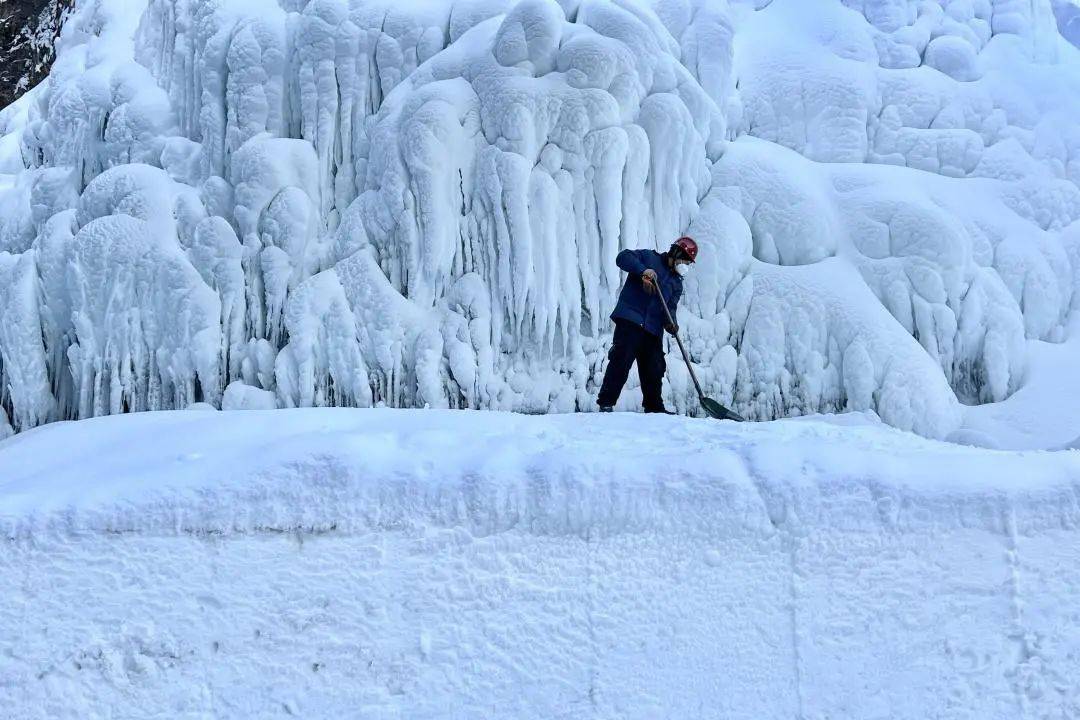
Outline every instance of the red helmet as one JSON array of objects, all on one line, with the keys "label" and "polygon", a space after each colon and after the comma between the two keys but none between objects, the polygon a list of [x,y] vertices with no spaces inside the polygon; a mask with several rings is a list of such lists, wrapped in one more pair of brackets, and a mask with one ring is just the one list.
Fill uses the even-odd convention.
[{"label": "red helmet", "polygon": [[672,248],[680,248],[691,262],[695,262],[698,251],[698,247],[695,241],[691,238],[687,236],[682,236],[672,243]]}]

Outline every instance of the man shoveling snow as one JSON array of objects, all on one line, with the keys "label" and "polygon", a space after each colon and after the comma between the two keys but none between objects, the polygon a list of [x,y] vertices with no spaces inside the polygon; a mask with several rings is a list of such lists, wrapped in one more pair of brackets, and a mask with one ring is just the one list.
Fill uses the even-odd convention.
[{"label": "man shoveling snow", "polygon": [[[683,291],[683,276],[696,259],[698,249],[695,241],[688,237],[681,237],[673,243],[667,252],[659,253],[652,249],[624,250],[616,257],[617,266],[629,273],[611,317],[615,323],[614,341],[608,355],[609,361],[597,400],[601,412],[610,412],[617,401],[633,363],[637,362],[645,413],[668,413],[662,401],[662,383],[666,366],[662,344],[663,329],[674,335],[679,331],[675,320],[678,303]],[[665,303],[670,315],[665,311]]]}]

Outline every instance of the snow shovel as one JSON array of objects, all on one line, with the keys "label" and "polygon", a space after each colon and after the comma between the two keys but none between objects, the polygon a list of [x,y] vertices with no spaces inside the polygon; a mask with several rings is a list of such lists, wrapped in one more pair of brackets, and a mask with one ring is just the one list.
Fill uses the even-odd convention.
[{"label": "snow shovel", "polygon": [[[673,333],[695,387],[702,407],[710,417],[723,420],[744,421],[743,417],[726,408],[716,401],[704,395],[691,365],[689,357],[678,333]],[[661,301],[669,325],[674,326],[674,322],[658,284],[653,283],[655,290]]]}]

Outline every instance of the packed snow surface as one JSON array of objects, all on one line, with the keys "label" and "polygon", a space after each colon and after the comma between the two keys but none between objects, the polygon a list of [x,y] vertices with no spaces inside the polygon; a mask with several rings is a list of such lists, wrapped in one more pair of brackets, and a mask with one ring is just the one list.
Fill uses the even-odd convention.
[{"label": "packed snow surface", "polygon": [[[80,0],[63,27],[55,65],[44,82],[0,114],[0,435],[54,421],[204,403],[217,407],[404,406],[555,412],[592,409],[612,335],[608,315],[622,281],[613,259],[622,247],[664,247],[679,234],[691,233],[702,247],[679,313],[690,354],[707,392],[752,419],[844,411],[874,411],[885,423],[929,437],[977,440],[1012,411],[967,412],[1006,401],[1028,386],[1044,345],[1063,344],[1080,298],[1080,58],[1065,8],[1048,0],[435,0],[416,3],[361,0]],[[692,386],[676,355],[670,365],[665,401],[682,413],[697,411]]]},{"label": "packed snow surface", "polygon": [[608,718],[1071,718],[1080,713],[1080,578],[1080,451],[1004,452],[921,439],[860,414],[747,424],[623,413],[531,416],[492,412],[371,409],[143,413],[50,425],[0,441],[0,694],[4,716],[23,720],[98,717],[241,718],[299,717]]}]

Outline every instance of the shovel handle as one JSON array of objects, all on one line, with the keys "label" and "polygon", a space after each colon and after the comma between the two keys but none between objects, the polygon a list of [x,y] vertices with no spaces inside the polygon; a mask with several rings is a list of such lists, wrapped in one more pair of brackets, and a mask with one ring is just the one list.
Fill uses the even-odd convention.
[{"label": "shovel handle", "polygon": [[[695,387],[700,400],[704,401],[704,395],[692,366],[687,352],[678,333],[673,333]],[[656,292],[659,297],[669,324],[674,327],[674,322],[662,292],[656,283]]]}]

